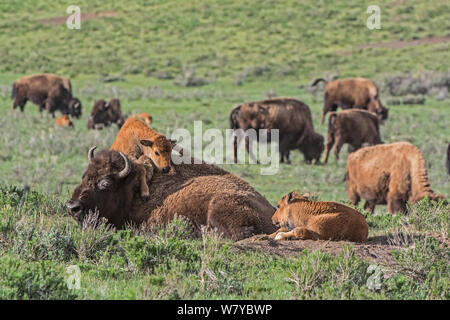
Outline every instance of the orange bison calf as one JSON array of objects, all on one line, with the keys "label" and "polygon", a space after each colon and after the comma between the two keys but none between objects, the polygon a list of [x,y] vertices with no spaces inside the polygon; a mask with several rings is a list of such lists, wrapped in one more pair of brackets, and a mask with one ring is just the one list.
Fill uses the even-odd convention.
[{"label": "orange bison calf", "polygon": [[73,127],[73,124],[68,115],[64,115],[57,117],[56,122],[57,125],[61,127]]},{"label": "orange bison calf", "polygon": [[347,240],[355,242],[361,242],[367,240],[368,232],[368,225],[364,217],[361,213],[354,209],[339,203],[335,202],[313,201],[309,199],[309,193],[302,196],[295,192],[291,192],[283,197],[278,203],[278,208],[272,218],[272,222],[281,228],[277,231],[269,236],[278,240],[284,240],[292,237],[304,240],[308,239],[317,240]]},{"label": "orange bison calf", "polygon": [[172,149],[177,141],[169,140],[163,135],[158,133],[145,124],[144,122],[134,117],[130,117],[124,124],[118,133],[114,142],[110,149],[121,152],[137,162],[137,168],[141,183],[141,197],[147,201],[150,195],[147,180],[150,181],[153,175],[154,169],[153,165],[145,165],[149,163],[148,158],[152,160],[149,164],[153,164],[164,173],[175,172],[171,162],[171,155]]},{"label": "orange bison calf", "polygon": [[425,158],[418,148],[408,142],[399,142],[390,144],[372,146],[361,149],[349,155],[347,162],[346,172],[347,192],[349,198],[352,203],[357,204],[361,198],[366,200],[364,208],[373,212],[376,204],[388,204],[388,213],[395,213],[399,211],[406,213],[406,202],[416,203],[425,197],[429,197],[432,200],[444,199],[443,196],[435,193],[431,188],[427,176],[427,172]]},{"label": "orange bison calf", "polygon": [[325,148],[325,156],[324,163],[327,164],[330,151],[333,147],[337,161],[339,158],[339,153],[344,143],[350,144],[354,150],[360,149],[363,144],[370,145],[374,145],[382,143],[380,136],[378,116],[370,112],[358,109],[350,109],[339,112],[334,112],[330,113],[329,121],[327,142]]}]

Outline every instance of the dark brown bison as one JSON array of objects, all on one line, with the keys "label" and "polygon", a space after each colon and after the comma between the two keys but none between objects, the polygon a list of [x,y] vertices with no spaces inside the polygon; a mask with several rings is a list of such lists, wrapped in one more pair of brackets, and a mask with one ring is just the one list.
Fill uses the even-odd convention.
[{"label": "dark brown bison", "polygon": [[325,156],[324,163],[327,164],[329,153],[334,146],[335,157],[339,160],[339,153],[342,146],[346,143],[352,146],[352,151],[356,151],[364,145],[374,145],[382,143],[379,130],[379,122],[376,115],[367,111],[359,109],[351,109],[338,112],[330,112],[329,121],[327,142],[325,148]]},{"label": "dark brown bison", "polygon": [[388,204],[388,213],[406,212],[406,202],[415,203],[428,196],[431,200],[445,199],[442,195],[436,194],[431,188],[428,179],[425,159],[418,148],[408,142],[397,142],[397,143],[377,145],[363,148],[349,155],[347,162],[346,173],[347,191],[349,199],[353,204],[357,204],[361,198],[366,200],[364,207],[373,213],[376,204]]},{"label": "dark brown bison", "polygon": [[321,81],[326,82],[323,113],[322,112],[321,122],[323,125],[326,113],[332,111],[336,111],[339,106],[343,109],[356,108],[365,109],[376,114],[381,121],[388,119],[388,109],[383,106],[380,101],[378,91],[379,93],[378,87],[371,81],[365,78],[353,78],[338,80],[328,82],[324,79],[320,78],[313,82],[312,86],[314,86]]},{"label": "dark brown bison", "polygon": [[[236,130],[241,129],[245,131],[249,129],[255,129],[258,134],[258,129],[267,129],[269,142],[271,138],[271,130],[275,129],[279,129],[279,145],[281,157],[281,162],[290,163],[289,156],[290,150],[299,149],[304,155],[306,163],[311,163],[312,160],[319,161],[324,148],[324,140],[323,136],[315,132],[309,107],[301,101],[291,98],[274,98],[270,99],[246,103],[235,107],[231,112],[229,119],[231,129]],[[234,136],[234,159],[237,163],[237,153],[238,137]],[[249,140],[247,135],[246,140],[246,149],[249,153]],[[259,134],[256,138],[259,139]]]},{"label": "dark brown bison", "polygon": [[19,107],[23,113],[26,102],[29,101],[38,106],[41,113],[45,108],[55,118],[55,111],[58,110],[63,114],[69,114],[78,119],[82,113],[82,106],[80,100],[72,96],[72,92],[70,80],[53,74],[40,74],[20,78],[15,81],[12,88],[11,97],[13,100],[13,110]]},{"label": "dark brown bison", "polygon": [[87,124],[88,129],[100,129],[106,126],[109,126],[114,123],[120,128],[124,124],[125,120],[122,114],[120,100],[118,99],[112,99],[108,102],[102,99],[98,100],[95,100],[93,108]]},{"label": "dark brown bison", "polygon": [[447,149],[447,153],[446,166],[448,174],[450,175],[450,142]]},{"label": "dark brown bison", "polygon": [[89,165],[82,178],[81,184],[74,190],[71,200],[66,205],[69,214],[80,223],[90,211],[98,211],[100,217],[106,218],[108,222],[118,228],[123,228],[130,223],[151,228],[168,223],[177,215],[187,217],[198,231],[202,225],[212,228],[216,228],[226,236],[237,240],[259,233],[272,233],[276,229],[270,220],[275,210],[265,198],[239,177],[229,173],[216,166],[207,164],[183,164],[177,165],[177,175],[167,175],[156,170],[150,183],[151,197],[146,203],[140,199],[140,183],[136,169],[136,164],[120,152],[107,150],[103,150],[94,156],[92,147],[89,153]]}]

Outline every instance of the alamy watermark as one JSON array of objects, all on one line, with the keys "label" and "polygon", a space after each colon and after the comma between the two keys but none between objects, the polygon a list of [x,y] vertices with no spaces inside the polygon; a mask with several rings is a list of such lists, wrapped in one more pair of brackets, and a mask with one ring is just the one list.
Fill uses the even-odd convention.
[{"label": "alamy watermark", "polygon": [[200,164],[203,162],[214,164],[242,164],[246,163],[246,159],[245,155],[248,148],[249,158],[248,164],[255,164],[259,163],[261,166],[260,173],[263,175],[273,175],[277,173],[279,169],[279,129],[274,129],[270,130],[264,129],[249,129],[245,131],[241,129],[235,130],[230,129],[222,130],[214,128],[203,131],[203,125],[202,121],[194,121],[194,135],[192,136],[190,131],[181,128],[175,130],[168,136],[177,141],[177,146],[176,151],[181,149],[183,152],[172,154],[172,160],[174,164]]},{"label": "alamy watermark", "polygon": [[71,265],[66,268],[66,272],[67,276],[66,281],[67,288],[71,290],[79,290],[81,287],[81,272],[80,268],[76,265]]},{"label": "alamy watermark", "polygon": [[367,270],[366,273],[371,274],[368,279],[366,284],[370,290],[374,291],[379,290],[380,290],[382,285],[382,281],[384,277],[383,272],[380,266],[376,265],[370,265]]},{"label": "alamy watermark", "polygon": [[367,19],[366,24],[366,25],[368,29],[372,30],[377,29],[381,29],[381,10],[379,6],[375,5],[370,5],[367,9],[366,13],[371,14]]},{"label": "alamy watermark", "polygon": [[66,22],[67,28],[72,30],[75,29],[81,29],[81,8],[75,5],[72,5],[67,8],[66,13],[71,15],[67,18]]}]

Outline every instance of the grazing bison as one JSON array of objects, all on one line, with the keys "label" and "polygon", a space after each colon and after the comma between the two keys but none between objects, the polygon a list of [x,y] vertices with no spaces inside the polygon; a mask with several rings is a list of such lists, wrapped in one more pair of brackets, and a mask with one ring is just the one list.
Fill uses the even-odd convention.
[{"label": "grazing bison", "polygon": [[347,240],[357,242],[361,242],[367,240],[368,232],[368,225],[364,216],[356,210],[345,205],[335,202],[315,201],[309,200],[309,193],[302,196],[295,192],[291,192],[283,197],[278,203],[278,208],[272,218],[272,222],[277,226],[281,227],[279,230],[269,236],[278,240],[288,239],[292,237],[304,240],[308,239],[317,240]]},{"label": "grazing bison", "polygon": [[329,153],[334,146],[334,148],[336,159],[339,159],[339,153],[342,146],[346,143],[350,144],[353,148],[352,151],[355,151],[364,145],[374,145],[382,143],[380,136],[378,118],[372,113],[364,110],[356,109],[351,109],[338,112],[330,112],[329,121],[327,142],[325,148],[325,156],[324,163],[327,164]]},{"label": "grazing bison", "polygon": [[20,78],[15,81],[12,88],[11,97],[13,100],[13,110],[19,107],[23,113],[26,102],[29,101],[38,106],[41,113],[45,109],[55,117],[55,111],[58,110],[64,114],[69,114],[77,118],[81,117],[82,111],[82,106],[80,100],[72,96],[71,85],[70,80],[53,74],[40,74]]},{"label": "grazing bison", "polygon": [[74,126],[68,115],[63,115],[56,118],[56,124],[61,127],[72,127]]},{"label": "grazing bison", "polygon": [[450,175],[450,142],[447,149],[447,154],[446,165],[448,174]]},{"label": "grazing bison", "polygon": [[388,119],[388,109],[381,104],[378,93],[378,88],[374,83],[367,79],[363,78],[353,78],[338,80],[329,82],[321,78],[315,80],[312,86],[314,86],[321,81],[327,82],[325,90],[323,111],[321,119],[321,123],[323,124],[326,113],[330,111],[336,111],[339,106],[343,109],[356,108],[365,109],[376,114],[381,121]]},{"label": "grazing bison", "polygon": [[347,193],[350,200],[355,205],[359,202],[361,198],[366,200],[364,207],[373,213],[376,204],[387,204],[389,213],[394,213],[400,211],[406,213],[406,202],[415,203],[428,196],[431,200],[445,199],[442,195],[437,194],[433,192],[428,181],[425,159],[419,149],[406,141],[389,144],[372,146],[361,149],[349,155],[346,170]]},{"label": "grazing bison", "polygon": [[99,100],[95,100],[93,108],[87,124],[88,129],[100,129],[106,126],[109,126],[114,123],[120,128],[124,124],[125,120],[122,114],[120,100],[118,99],[112,99],[107,103],[105,100],[101,99]]},{"label": "grazing bison", "polygon": [[153,175],[154,170],[153,165],[145,166],[142,162],[147,158],[151,159],[153,164],[164,173],[175,172],[171,162],[171,153],[176,141],[166,139],[164,135],[158,133],[145,124],[144,122],[134,117],[128,118],[118,133],[115,140],[110,149],[121,152],[137,163],[137,170],[139,170],[139,175],[141,183],[141,197],[147,201],[150,195],[147,180],[150,181]]},{"label": "grazing bison", "polygon": [[139,119],[144,121],[147,125],[151,125],[152,123],[152,116],[149,114],[145,112],[143,113],[141,113],[135,116],[136,117]]},{"label": "grazing bison", "polygon": [[[247,103],[238,106],[232,110],[229,118],[230,122],[230,128],[234,130],[241,129],[245,131],[249,129],[255,129],[257,133],[257,138],[259,140],[258,129],[267,129],[268,133],[268,141],[270,141],[270,130],[275,129],[279,129],[279,145],[281,156],[281,162],[290,163],[289,156],[290,150],[299,149],[304,155],[306,163],[311,163],[312,159],[318,163],[324,148],[324,140],[323,136],[315,132],[309,107],[301,101],[291,98],[275,98]],[[237,163],[237,136],[234,137],[234,159]],[[246,149],[249,153],[249,139],[246,135]]]},{"label": "grazing bison", "polygon": [[71,199],[66,205],[69,214],[79,222],[83,221],[85,216],[91,211],[98,210],[99,216],[107,219],[109,223],[118,228],[123,228],[130,223],[151,228],[167,223],[173,219],[175,215],[184,216],[192,222],[198,234],[202,225],[212,228],[216,228],[226,236],[238,240],[260,233],[271,233],[275,231],[275,227],[271,222],[271,217],[275,210],[265,198],[239,177],[229,173],[214,165],[204,164],[183,164],[177,165],[177,175],[166,175],[156,170],[151,182],[151,196],[148,202],[140,201],[139,195],[140,183],[136,169],[136,164],[122,153],[115,151],[105,150],[100,152],[95,157],[90,150],[89,164],[87,169],[83,175],[81,183],[74,191]]}]

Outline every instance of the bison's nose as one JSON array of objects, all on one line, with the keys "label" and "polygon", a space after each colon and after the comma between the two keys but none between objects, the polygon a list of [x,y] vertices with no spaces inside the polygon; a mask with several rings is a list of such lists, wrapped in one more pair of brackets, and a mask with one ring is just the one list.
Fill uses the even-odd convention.
[{"label": "bison's nose", "polygon": [[169,165],[168,167],[163,168],[162,171],[164,173],[168,173],[170,169]]},{"label": "bison's nose", "polygon": [[71,200],[67,202],[66,206],[71,215],[75,215],[80,213],[83,209],[82,203],[80,201],[76,200]]}]

